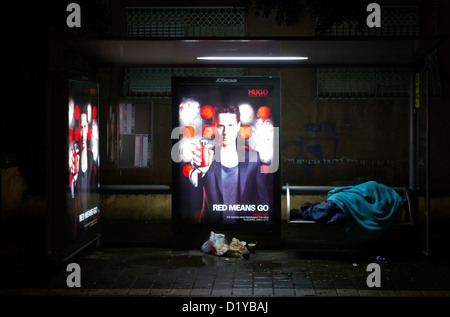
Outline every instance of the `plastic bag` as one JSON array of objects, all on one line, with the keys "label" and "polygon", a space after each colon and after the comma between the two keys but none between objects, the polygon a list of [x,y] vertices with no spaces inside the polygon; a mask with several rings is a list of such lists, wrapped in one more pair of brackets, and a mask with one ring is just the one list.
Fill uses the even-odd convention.
[{"label": "plastic bag", "polygon": [[204,242],[201,248],[202,252],[207,253],[211,252],[211,242],[208,240]]},{"label": "plastic bag", "polygon": [[220,256],[226,253],[228,249],[228,245],[224,234],[218,233],[214,233],[212,230],[210,234],[209,240],[205,241],[200,249],[204,252],[211,252],[216,255]]}]

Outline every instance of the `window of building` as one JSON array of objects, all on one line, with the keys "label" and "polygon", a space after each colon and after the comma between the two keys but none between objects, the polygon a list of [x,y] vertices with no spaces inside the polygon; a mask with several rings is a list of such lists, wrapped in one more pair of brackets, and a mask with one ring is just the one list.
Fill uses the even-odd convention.
[{"label": "window of building", "polygon": [[160,7],[127,7],[127,33],[129,37],[150,38],[204,37],[240,37],[245,36],[245,15],[244,8],[224,7],[172,7],[168,8]]}]

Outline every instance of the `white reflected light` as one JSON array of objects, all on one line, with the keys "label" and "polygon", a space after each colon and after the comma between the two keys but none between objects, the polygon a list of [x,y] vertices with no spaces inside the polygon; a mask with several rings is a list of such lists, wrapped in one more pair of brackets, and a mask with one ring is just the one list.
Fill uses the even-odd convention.
[{"label": "white reflected light", "polygon": [[88,104],[87,107],[87,115],[89,125],[91,123],[92,115],[92,109],[91,104]]},{"label": "white reflected light", "polygon": [[184,125],[190,125],[194,123],[194,122],[198,117],[200,109],[200,105],[197,101],[190,99],[187,99],[183,100],[179,107],[179,114],[180,122]]},{"label": "white reflected light", "polygon": [[248,104],[241,104],[240,106],[239,104],[240,115],[240,119],[243,124],[246,124],[252,121],[254,117],[254,111],[252,107]]},{"label": "white reflected light", "polygon": [[226,61],[286,61],[307,60],[308,58],[309,57],[297,56],[201,56],[196,58],[199,60],[205,60]]}]

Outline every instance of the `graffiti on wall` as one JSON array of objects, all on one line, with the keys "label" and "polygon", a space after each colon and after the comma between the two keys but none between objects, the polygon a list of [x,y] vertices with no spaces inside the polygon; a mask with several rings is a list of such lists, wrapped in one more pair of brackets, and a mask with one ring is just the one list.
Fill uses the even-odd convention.
[{"label": "graffiti on wall", "polygon": [[340,139],[336,122],[308,123],[303,125],[303,129],[308,136],[300,135],[297,140],[287,142],[282,145],[282,161],[285,166],[282,176],[288,176],[292,171],[296,171],[300,168],[304,176],[313,176],[320,168],[326,174],[328,174],[328,168],[336,166],[339,164],[347,164],[370,167],[383,166],[388,166],[397,167],[405,164],[408,160],[390,159],[363,158],[356,158],[345,156],[338,156],[338,150]]},{"label": "graffiti on wall", "polygon": [[[335,122],[321,122],[319,123],[308,123],[303,126],[305,131],[310,135],[314,134],[317,136],[310,136],[306,137],[301,135],[297,140],[286,142],[282,147],[282,153],[289,151],[291,153],[295,153],[295,155],[290,157],[283,156],[283,161],[291,166],[296,165],[300,165],[307,176],[312,175],[314,170],[318,165],[324,168],[329,165],[335,165],[337,157],[336,158],[339,142],[339,135],[337,132]],[[289,172],[290,168],[288,168],[285,173]]]}]

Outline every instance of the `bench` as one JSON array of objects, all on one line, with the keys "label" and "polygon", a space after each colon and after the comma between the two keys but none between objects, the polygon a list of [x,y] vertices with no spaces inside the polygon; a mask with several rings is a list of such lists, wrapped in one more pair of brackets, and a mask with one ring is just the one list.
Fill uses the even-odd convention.
[{"label": "bench", "polygon": [[[331,190],[332,190],[341,186],[292,186],[287,183],[286,182],[286,186],[282,186],[282,190],[286,193],[287,213],[287,224],[312,224],[316,223],[315,221],[300,219],[290,219],[291,201],[290,203],[291,193],[296,193],[304,195],[307,194],[327,194]],[[414,225],[413,208],[413,204],[411,198],[411,193],[409,188],[405,187],[392,187],[403,199],[403,206],[402,211],[405,210],[405,216],[404,220],[397,221],[398,224],[403,225]]]}]

